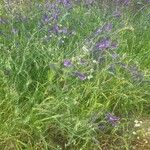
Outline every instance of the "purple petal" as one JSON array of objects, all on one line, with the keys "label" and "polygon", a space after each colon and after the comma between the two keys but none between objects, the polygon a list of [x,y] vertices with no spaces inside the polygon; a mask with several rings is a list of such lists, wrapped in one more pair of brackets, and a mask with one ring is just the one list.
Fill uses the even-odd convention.
[{"label": "purple petal", "polygon": [[109,112],[106,116],[107,121],[114,126],[117,124],[120,119],[121,118],[117,117],[110,113]]},{"label": "purple petal", "polygon": [[44,14],[43,19],[44,22],[47,23],[51,20],[50,19],[48,15],[46,14]]},{"label": "purple petal", "polygon": [[53,27],[53,31],[56,33],[60,32],[59,31],[59,27],[56,23]]},{"label": "purple petal", "polygon": [[121,17],[121,12],[119,11],[115,11],[113,14],[114,17],[119,18]]},{"label": "purple petal", "polygon": [[71,67],[72,66],[72,62],[69,60],[65,60],[63,63],[65,67]]},{"label": "purple petal", "polygon": [[116,42],[112,42],[111,45],[111,49],[116,49],[118,47],[118,43]]},{"label": "purple petal", "polygon": [[107,38],[104,39],[98,43],[97,43],[96,47],[99,49],[103,49],[101,50],[109,48],[111,43],[111,41]]},{"label": "purple petal", "polygon": [[104,31],[111,31],[113,27],[113,24],[109,23],[108,23],[104,25],[102,29]]},{"label": "purple petal", "polygon": [[78,72],[76,72],[73,74],[81,80],[86,80],[87,78],[85,74]]}]

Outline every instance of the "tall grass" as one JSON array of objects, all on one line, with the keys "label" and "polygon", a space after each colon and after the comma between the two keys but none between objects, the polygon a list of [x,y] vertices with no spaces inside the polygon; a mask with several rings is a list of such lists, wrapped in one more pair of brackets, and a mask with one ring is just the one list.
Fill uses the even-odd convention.
[{"label": "tall grass", "polygon": [[[132,141],[133,137],[132,133],[134,129],[133,120],[140,118],[149,116],[150,78],[150,70],[149,66],[150,62],[150,28],[149,3],[143,2],[138,10],[134,9],[132,3],[128,6],[119,6],[121,14],[119,17],[113,16],[117,6],[103,4],[102,9],[98,4],[88,5],[83,2],[71,5],[61,4],[56,3],[56,8],[53,8],[52,3],[27,2],[23,4],[2,5],[3,10],[1,21],[1,25],[0,76],[0,149],[6,149],[53,150],[63,149],[73,150],[122,149],[133,149]],[[106,50],[102,53],[95,50],[95,45],[105,37],[109,37],[112,41],[117,42],[117,48],[114,50]],[[113,127],[112,123],[107,118],[108,112],[120,118]],[[114,24],[112,29],[97,33],[106,23]],[[58,14],[58,19],[51,19],[51,14],[57,15],[55,11],[61,11]],[[71,61],[71,66],[64,66],[64,60]],[[83,81],[77,71],[86,77]],[[59,25],[57,29],[55,25]]]}]

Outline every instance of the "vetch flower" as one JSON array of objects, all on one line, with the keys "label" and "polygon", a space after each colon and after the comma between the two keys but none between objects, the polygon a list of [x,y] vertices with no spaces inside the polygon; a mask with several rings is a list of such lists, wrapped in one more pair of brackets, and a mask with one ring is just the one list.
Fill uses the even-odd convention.
[{"label": "vetch flower", "polygon": [[64,60],[63,64],[64,64],[65,67],[71,67],[72,66],[72,62],[69,60]]},{"label": "vetch flower", "polygon": [[117,49],[118,47],[118,43],[116,42],[112,42],[111,45],[111,49]]},{"label": "vetch flower", "polygon": [[61,33],[67,34],[68,31],[66,27],[65,27],[61,29],[60,28],[59,33]]},{"label": "vetch flower", "polygon": [[71,6],[71,0],[57,0],[57,2],[63,5],[68,8],[72,7]]},{"label": "vetch flower", "polygon": [[56,33],[60,32],[59,31],[59,27],[56,23],[53,27],[53,31]]},{"label": "vetch flower", "polygon": [[114,17],[119,18],[121,17],[121,12],[117,10],[117,12],[116,10],[113,14]]},{"label": "vetch flower", "polygon": [[52,13],[52,15],[51,15],[53,20],[58,20],[58,16],[60,16],[56,13]]},{"label": "vetch flower", "polygon": [[107,31],[107,32],[112,30],[113,26],[114,25],[110,23],[106,23],[108,24],[105,24],[102,28],[103,31]]},{"label": "vetch flower", "polygon": [[85,74],[79,72],[75,72],[74,75],[75,76],[79,78],[81,80],[86,80],[87,78]]},{"label": "vetch flower", "polygon": [[129,0],[117,0],[117,5],[121,4],[119,5],[125,5],[125,6],[129,5],[131,1]]},{"label": "vetch flower", "polygon": [[96,47],[98,48],[96,49],[103,50],[109,48],[111,44],[111,42],[108,38],[104,38],[103,40],[98,43],[97,43]]},{"label": "vetch flower", "polygon": [[60,29],[60,28],[56,23],[53,27],[53,29],[54,33],[58,34],[59,33],[67,34],[68,32],[67,28],[63,27],[65,28]]},{"label": "vetch flower", "polygon": [[116,53],[112,53],[111,56],[115,61],[116,57],[117,59],[119,55]]},{"label": "vetch flower", "polygon": [[49,16],[46,14],[44,14],[43,19],[44,23],[48,23],[50,20]]},{"label": "vetch flower", "polygon": [[110,113],[109,112],[106,116],[107,121],[113,126],[116,126],[118,122],[120,119],[121,118],[117,117]]}]

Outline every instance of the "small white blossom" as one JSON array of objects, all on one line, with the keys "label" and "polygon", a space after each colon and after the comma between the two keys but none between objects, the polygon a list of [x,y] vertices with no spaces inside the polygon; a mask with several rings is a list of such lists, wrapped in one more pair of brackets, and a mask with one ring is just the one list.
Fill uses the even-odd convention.
[{"label": "small white blossom", "polygon": [[134,130],[133,134],[136,135],[137,134]]},{"label": "small white blossom", "polygon": [[136,127],[140,127],[142,125],[139,123],[137,123],[133,126]]},{"label": "small white blossom", "polygon": [[94,64],[99,63],[95,60],[93,60],[93,63],[96,63]]},{"label": "small white blossom", "polygon": [[136,120],[133,122],[137,124],[137,123],[140,121]]},{"label": "small white blossom", "polygon": [[89,80],[93,78],[93,77],[94,76],[90,75],[87,77]]},{"label": "small white blossom", "polygon": [[94,71],[93,67],[91,70],[90,68],[90,72],[93,73]]}]

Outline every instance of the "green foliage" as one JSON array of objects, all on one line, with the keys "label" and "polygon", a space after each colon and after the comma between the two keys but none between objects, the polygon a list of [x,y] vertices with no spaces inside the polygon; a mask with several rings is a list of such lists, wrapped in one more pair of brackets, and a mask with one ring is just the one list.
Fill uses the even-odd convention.
[{"label": "green foliage", "polygon": [[[71,31],[76,32],[69,35],[58,35],[52,34],[52,38],[47,38],[47,31],[52,27],[44,25],[40,28],[38,23],[41,21],[42,12],[33,7],[31,12],[26,11],[27,5],[22,13],[23,15],[30,14],[28,21],[17,21],[13,15],[9,13],[2,17],[9,19],[8,25],[2,24],[2,33],[0,49],[0,128],[0,149],[10,149],[49,150],[62,149],[75,150],[119,149],[123,148],[127,150],[131,148],[132,144],[132,139],[131,130],[133,120],[144,115],[149,116],[150,78],[150,70],[149,66],[150,62],[150,30],[149,26],[150,22],[150,18],[148,18],[148,9],[144,10],[136,15],[129,14],[128,10],[124,10],[124,15],[121,20],[115,19],[112,16],[106,17],[102,10],[95,6],[89,8],[83,5],[78,5],[69,11],[61,7],[62,15],[58,22],[61,26],[65,26]],[[114,39],[119,41],[119,47],[117,51],[119,55],[119,61],[123,62],[129,66],[137,65],[139,70],[143,73],[143,80],[134,80],[129,72],[117,65],[115,69],[115,73],[109,70],[112,60],[109,53],[106,56],[106,60],[102,66],[93,62],[93,59],[90,54],[91,49],[90,42],[85,42],[99,26],[103,25],[106,22],[112,22],[115,28],[113,32],[110,36]],[[107,112],[112,112],[121,118],[119,123],[116,127],[112,127],[106,120],[105,116]],[[93,78],[82,81],[71,74],[74,70],[81,70],[92,75]],[[63,66],[63,62],[66,58],[73,61],[75,65],[70,68]],[[85,59],[89,64],[85,67],[78,64],[78,57]],[[101,130],[97,126],[102,123],[106,124],[105,129]],[[11,29],[18,29],[17,33],[13,34]],[[120,22],[125,23],[120,27]],[[91,68],[94,72],[90,73]],[[92,38],[93,41],[98,39]],[[63,41],[63,45],[59,43]],[[83,51],[88,49],[88,52]],[[110,33],[103,33],[106,35]]]}]

